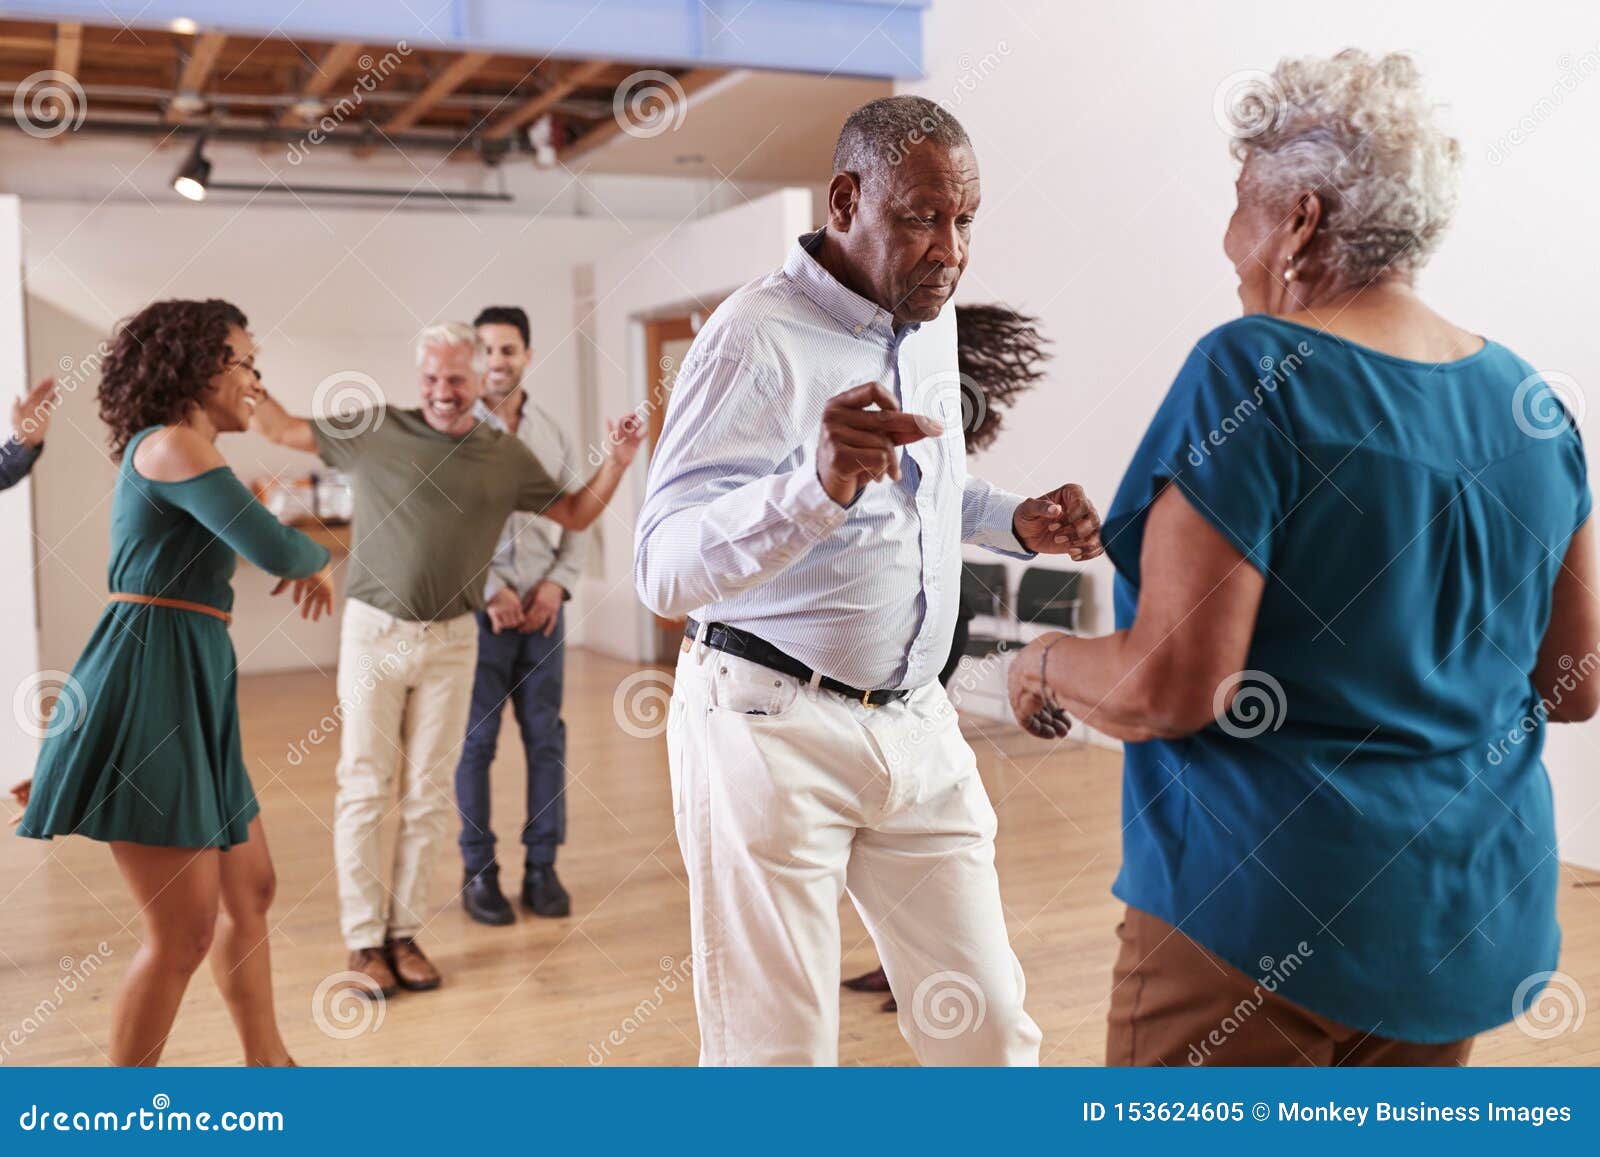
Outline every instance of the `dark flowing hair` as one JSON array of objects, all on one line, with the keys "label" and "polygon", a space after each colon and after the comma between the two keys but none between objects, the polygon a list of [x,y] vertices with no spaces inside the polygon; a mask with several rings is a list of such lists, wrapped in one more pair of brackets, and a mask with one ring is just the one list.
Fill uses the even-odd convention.
[{"label": "dark flowing hair", "polygon": [[998,304],[956,305],[958,369],[960,374],[966,446],[969,453],[990,446],[1002,428],[1002,411],[1045,376],[1044,365],[1049,361],[1048,340],[1038,329],[1038,319]]},{"label": "dark flowing hair", "polygon": [[115,328],[110,355],[104,360],[98,396],[101,419],[110,427],[110,444],[114,457],[120,457],[132,436],[149,427],[180,422],[200,402],[212,378],[237,354],[227,343],[230,326],[247,327],[247,318],[234,304],[218,298],[204,301],[168,300],[151,304]]}]

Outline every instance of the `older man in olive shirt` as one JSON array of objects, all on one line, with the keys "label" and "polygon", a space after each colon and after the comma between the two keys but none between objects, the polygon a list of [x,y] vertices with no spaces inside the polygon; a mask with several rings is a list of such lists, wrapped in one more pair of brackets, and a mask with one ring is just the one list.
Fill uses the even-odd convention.
[{"label": "older man in olive shirt", "polygon": [[[539,512],[562,526],[583,530],[600,515],[637,450],[643,431],[636,419],[624,419],[607,440],[611,453],[585,486],[564,491],[520,441],[480,422],[473,411],[482,389],[482,354],[472,327],[452,322],[424,330],[417,344],[421,409],[382,408],[311,420],[292,417],[270,398],[256,408],[257,429],[278,444],[314,453],[353,477],[355,515],[338,676],[341,745],[334,831],[343,936],[351,955],[348,967],[369,977],[376,991],[432,989],[440,983],[439,973],[416,944],[438,848],[454,810],[450,785],[468,718],[477,650],[476,612],[483,608],[486,571],[507,518],[515,510]],[[390,883],[380,861],[379,823],[395,800],[397,770],[400,823]]]}]

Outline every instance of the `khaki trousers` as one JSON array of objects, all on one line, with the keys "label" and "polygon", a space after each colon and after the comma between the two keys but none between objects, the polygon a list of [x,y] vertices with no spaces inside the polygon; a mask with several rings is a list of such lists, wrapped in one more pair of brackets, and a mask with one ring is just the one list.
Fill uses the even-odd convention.
[{"label": "khaki trousers", "polygon": [[705,1065],[830,1065],[837,1064],[841,962],[840,900],[850,894],[876,946],[899,1004],[899,1028],[921,1063],[949,1065],[1036,1065],[1042,1036],[1025,1011],[1023,970],[1010,948],[994,863],[996,817],[945,691],[932,682],[901,702],[872,708],[739,658],[696,645],[680,655],[667,727],[676,829],[688,873],[696,1008]]},{"label": "khaki trousers", "polygon": [[[454,816],[453,777],[468,722],[477,651],[477,626],[473,614],[435,622],[407,622],[357,600],[347,600],[342,625],[337,685],[342,722],[335,808],[334,839],[343,939],[350,949],[380,947],[387,937],[413,937],[425,922],[431,878],[441,843]],[[398,806],[399,830],[389,871],[381,862],[380,828],[384,817]]]},{"label": "khaki trousers", "polygon": [[1122,946],[1113,973],[1106,1057],[1107,1065],[1230,1066],[1464,1066],[1470,1054],[1473,1038],[1441,1044],[1419,1044],[1377,1036],[1330,1021],[1265,989],[1259,981],[1229,965],[1170,924],[1129,906],[1117,931]]}]

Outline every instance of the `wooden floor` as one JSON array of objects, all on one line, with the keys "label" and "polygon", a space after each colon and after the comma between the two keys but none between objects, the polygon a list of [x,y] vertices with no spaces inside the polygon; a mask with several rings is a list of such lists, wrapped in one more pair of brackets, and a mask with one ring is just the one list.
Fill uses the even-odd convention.
[{"label": "wooden floor", "polygon": [[[279,878],[273,945],[280,1016],[292,1051],[301,1064],[336,1065],[685,1065],[696,1061],[697,1033],[683,959],[689,947],[686,887],[671,822],[664,738],[634,739],[614,721],[613,694],[632,668],[579,650],[568,657],[569,841],[559,864],[576,906],[566,920],[522,919],[512,928],[489,929],[470,922],[455,899],[461,873],[453,840],[440,849],[432,918],[421,939],[447,977],[436,993],[399,995],[378,1009],[333,991],[315,1008],[318,986],[342,969],[329,832],[336,743],[330,739],[293,766],[288,752],[335,702],[332,677],[300,674],[246,678],[241,689],[246,755],[260,798]],[[1048,745],[1008,728],[970,734],[1000,819],[999,867],[1014,945],[1027,972],[1029,1009],[1043,1029],[1047,1064],[1099,1064],[1118,906],[1108,891],[1118,863],[1120,756],[1074,744]],[[134,948],[133,909],[104,847],[87,840],[0,840],[0,1062],[12,1064],[103,1064],[112,988]],[[234,1064],[239,1056],[227,1017],[207,972],[191,988],[165,1057],[168,1064]],[[1566,935],[1562,967],[1588,993],[1600,998],[1600,892],[1584,874],[1564,868],[1560,906]],[[1510,1025],[1481,1039],[1473,1064],[1600,1064],[1599,1008],[1574,1032],[1539,1041]],[[840,1056],[844,1064],[903,1064],[912,1061],[891,1016],[877,1012],[877,997],[844,993]],[[522,761],[509,720],[494,773],[498,824],[514,886]],[[846,970],[872,966],[873,951],[847,901],[843,952]]]}]

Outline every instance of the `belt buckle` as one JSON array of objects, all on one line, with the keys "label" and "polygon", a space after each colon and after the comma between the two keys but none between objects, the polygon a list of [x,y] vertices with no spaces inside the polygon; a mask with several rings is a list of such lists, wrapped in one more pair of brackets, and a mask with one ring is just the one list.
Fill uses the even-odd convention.
[{"label": "belt buckle", "polygon": [[872,693],[870,690],[863,690],[860,702],[863,706],[870,709],[875,709],[881,705],[871,701],[870,697]]}]

